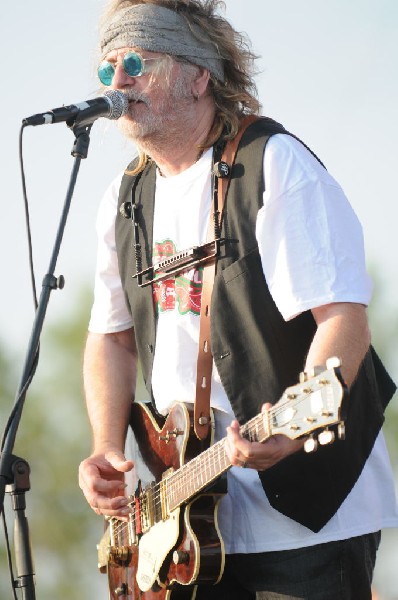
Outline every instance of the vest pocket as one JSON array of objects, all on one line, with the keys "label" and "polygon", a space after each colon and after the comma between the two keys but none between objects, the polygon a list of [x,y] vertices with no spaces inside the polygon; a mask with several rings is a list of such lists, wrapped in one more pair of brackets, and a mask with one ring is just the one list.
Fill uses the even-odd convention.
[{"label": "vest pocket", "polygon": [[243,275],[248,274],[252,277],[252,273],[256,273],[256,279],[259,275],[263,279],[265,286],[266,284],[263,272],[258,247],[256,247],[246,255],[232,263],[232,264],[222,270],[221,274],[226,284]]}]

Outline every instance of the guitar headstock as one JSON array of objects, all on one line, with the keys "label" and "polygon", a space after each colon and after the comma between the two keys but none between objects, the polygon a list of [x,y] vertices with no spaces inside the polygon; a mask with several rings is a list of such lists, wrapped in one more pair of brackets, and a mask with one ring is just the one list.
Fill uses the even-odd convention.
[{"label": "guitar headstock", "polygon": [[[270,430],[273,434],[283,434],[292,439],[297,439],[310,436],[305,443],[305,449],[308,453],[316,449],[318,441],[321,445],[331,443],[334,439],[334,431],[327,429],[334,425],[338,425],[338,434],[340,438],[344,438],[344,426],[341,411],[346,388],[340,373],[340,360],[333,358],[327,361],[325,369],[317,367],[313,373],[301,374],[299,383],[286,389],[280,400],[270,410],[268,414]],[[313,436],[317,432],[317,439]]]}]

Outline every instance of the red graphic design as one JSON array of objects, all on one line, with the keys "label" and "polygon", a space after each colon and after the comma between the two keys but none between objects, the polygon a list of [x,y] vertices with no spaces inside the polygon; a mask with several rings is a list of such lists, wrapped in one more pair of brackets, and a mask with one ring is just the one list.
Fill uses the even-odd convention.
[{"label": "red graphic design", "polygon": [[[153,284],[153,295],[155,307],[157,313],[174,310],[177,305],[180,314],[186,314],[190,312],[199,315],[200,311],[202,287],[202,278],[203,268],[193,268],[184,272],[180,275],[176,277],[172,277]],[[155,243],[153,253],[153,260],[154,264],[167,257],[171,256],[177,252],[175,245],[171,240],[168,239],[160,243]]]}]

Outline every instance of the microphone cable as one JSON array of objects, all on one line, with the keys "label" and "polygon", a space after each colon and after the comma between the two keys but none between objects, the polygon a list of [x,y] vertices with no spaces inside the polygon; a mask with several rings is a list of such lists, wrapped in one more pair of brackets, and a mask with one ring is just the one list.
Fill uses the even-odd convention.
[{"label": "microphone cable", "polygon": [[[23,132],[26,125],[22,124],[19,135],[19,158],[25,216],[25,220],[28,244],[28,257],[34,308],[36,312],[38,307],[37,292],[33,259],[33,251],[30,219],[29,204],[27,196],[26,181],[23,157]],[[31,366],[30,370],[26,379],[16,396],[14,405],[3,432],[1,442],[0,450],[3,451],[9,430],[15,416],[23,404],[23,400],[35,373],[38,364],[39,356],[39,344],[38,344]],[[6,553],[14,600],[18,600],[15,584],[15,578],[13,566],[10,542],[5,512],[3,504],[2,515],[2,523],[4,532]]]},{"label": "microphone cable", "polygon": [[[26,181],[23,157],[23,132],[26,125],[22,123],[19,136],[19,158],[23,198],[28,246],[28,251],[29,269],[31,281],[34,308],[35,312],[38,308],[37,289],[34,269],[32,237],[31,231],[29,205],[27,194]],[[0,451],[2,451],[6,440],[11,423],[15,415],[19,408],[27,390],[31,382],[37,367],[39,355],[39,344],[34,356],[31,367],[25,382],[16,397],[14,406],[4,430],[1,441]]]}]

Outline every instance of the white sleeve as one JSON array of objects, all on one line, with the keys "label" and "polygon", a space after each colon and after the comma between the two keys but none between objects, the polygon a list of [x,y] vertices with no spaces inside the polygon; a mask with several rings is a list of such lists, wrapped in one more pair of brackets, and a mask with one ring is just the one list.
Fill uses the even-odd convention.
[{"label": "white sleeve", "polygon": [[333,302],[353,302],[368,305],[373,285],[366,271],[362,229],[358,219],[339,185],[300,142],[288,135],[277,134],[270,139],[264,152],[264,175],[265,181],[264,204],[257,216],[256,233],[264,274],[271,294],[284,319],[288,320],[304,311]]},{"label": "white sleeve", "polygon": [[115,240],[115,222],[119,190],[122,176],[122,172],[114,181],[106,192],[101,202],[98,213],[96,226],[98,239],[97,260],[95,277],[94,298],[88,330],[94,333],[112,333],[125,330],[132,326],[132,320],[131,315],[127,307],[119,272]]}]

